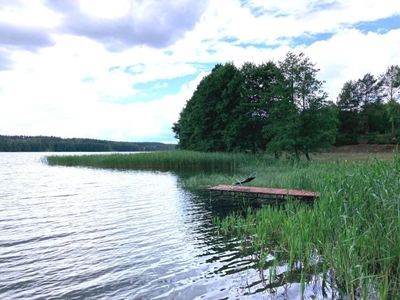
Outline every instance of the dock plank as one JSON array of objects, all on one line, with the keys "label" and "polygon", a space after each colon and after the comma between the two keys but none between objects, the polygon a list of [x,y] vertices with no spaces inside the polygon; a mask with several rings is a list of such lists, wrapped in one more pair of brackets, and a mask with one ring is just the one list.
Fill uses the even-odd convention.
[{"label": "dock plank", "polygon": [[311,191],[304,190],[284,189],[276,188],[250,187],[246,186],[226,185],[218,185],[218,186],[207,188],[211,191],[230,192],[234,192],[251,194],[255,194],[272,195],[285,197],[286,196],[296,197],[309,198],[314,198],[319,197],[319,193]]}]

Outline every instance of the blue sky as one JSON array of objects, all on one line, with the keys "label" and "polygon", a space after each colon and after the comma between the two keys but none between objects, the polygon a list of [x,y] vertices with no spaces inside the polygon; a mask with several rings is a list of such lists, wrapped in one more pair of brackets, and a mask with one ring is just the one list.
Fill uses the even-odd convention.
[{"label": "blue sky", "polygon": [[270,0],[227,0],[209,1],[187,0],[71,0],[67,1],[35,0],[17,0],[0,2],[0,135],[45,135],[90,138],[123,141],[153,141],[169,143],[176,142],[170,126],[179,119],[179,114],[203,77],[218,63],[234,62],[239,68],[245,61],[257,63],[282,60],[288,51],[303,52],[318,66],[320,79],[326,81],[324,87],[331,100],[335,100],[345,81],[359,78],[368,72],[377,76],[385,71],[389,65],[400,65],[400,2],[389,0]]}]

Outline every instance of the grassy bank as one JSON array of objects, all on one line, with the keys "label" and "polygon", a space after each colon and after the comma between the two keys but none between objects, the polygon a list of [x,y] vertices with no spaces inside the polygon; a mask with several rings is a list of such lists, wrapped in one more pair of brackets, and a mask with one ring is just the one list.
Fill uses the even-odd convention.
[{"label": "grassy bank", "polygon": [[[260,270],[269,270],[268,280],[276,280],[273,269],[285,262],[291,268],[300,273],[303,283],[313,274],[322,273],[330,283],[338,289],[339,294],[366,300],[371,291],[375,291],[381,299],[400,299],[400,159],[395,155],[382,160],[368,153],[368,159],[358,159],[365,156],[361,154],[349,160],[342,153],[337,160],[332,153],[325,160],[322,156],[310,163],[305,161],[290,163],[284,160],[278,161],[268,157],[240,154],[230,154],[216,153],[210,154],[185,151],[171,151],[151,153],[73,156],[48,156],[48,164],[57,165],[126,169],[193,170],[193,175],[184,179],[181,184],[189,188],[204,188],[209,185],[230,184],[241,176],[245,177],[255,171],[259,172],[257,178],[247,185],[311,190],[320,192],[321,196],[312,207],[293,202],[282,208],[271,206],[248,212],[244,218],[241,213],[224,219],[216,220],[220,233],[230,236],[234,235],[243,241],[243,251],[253,253],[258,256]],[[278,280],[291,282],[289,271]],[[270,261],[271,253],[275,259]]]}]

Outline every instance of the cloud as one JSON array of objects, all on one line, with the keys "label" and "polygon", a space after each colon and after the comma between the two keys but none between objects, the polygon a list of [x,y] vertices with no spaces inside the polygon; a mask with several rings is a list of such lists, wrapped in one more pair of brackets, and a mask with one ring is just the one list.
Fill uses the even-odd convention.
[{"label": "cloud", "polygon": [[51,36],[40,28],[34,28],[25,26],[21,26],[0,22],[0,32],[2,33],[0,36],[0,43],[3,47],[12,48],[19,48],[24,49],[30,51],[35,51],[40,48],[47,47],[55,45],[55,42],[51,38]]},{"label": "cloud", "polygon": [[[49,1],[47,5],[55,11],[63,14],[63,22],[60,32],[67,34],[82,36],[95,40],[103,44],[110,51],[122,51],[134,46],[141,45],[146,45],[153,48],[162,48],[172,44],[178,39],[183,37],[186,32],[193,29],[195,25],[207,6],[208,1],[185,0],[175,1],[161,1],[155,0],[127,2],[127,12],[117,18],[111,19],[103,18],[86,13],[79,4],[79,1]],[[108,1],[110,7],[113,7],[113,1]],[[97,1],[94,5],[98,5]]]},{"label": "cloud", "polygon": [[0,71],[9,70],[12,68],[12,60],[10,57],[10,53],[7,51],[0,48]]},{"label": "cloud", "polygon": [[349,80],[356,80],[363,77],[367,72],[377,76],[384,72],[389,65],[400,63],[400,53],[396,50],[400,48],[400,29],[392,30],[383,34],[372,32],[364,33],[355,29],[345,29],[329,39],[325,41],[319,41],[302,50],[309,56],[311,60],[317,63],[317,66],[320,70],[319,77],[326,81],[325,88],[328,92],[331,99],[335,101],[344,83]]}]

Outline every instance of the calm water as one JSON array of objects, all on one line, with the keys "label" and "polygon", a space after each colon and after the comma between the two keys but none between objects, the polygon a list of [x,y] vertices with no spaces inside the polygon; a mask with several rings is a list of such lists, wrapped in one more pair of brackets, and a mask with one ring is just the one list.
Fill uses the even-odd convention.
[{"label": "calm water", "polygon": [[[227,203],[210,202],[208,191],[187,191],[180,186],[177,174],[163,172],[121,171],[68,167],[49,166],[43,162],[44,153],[0,153],[0,299],[299,299],[300,285],[295,283],[272,289],[266,287],[259,272],[254,267],[256,261],[254,257],[244,257],[240,252],[240,245],[236,240],[224,241],[212,227],[213,216],[226,214],[235,207]],[[315,281],[307,287],[308,295],[320,298],[320,277],[315,277]]]}]

